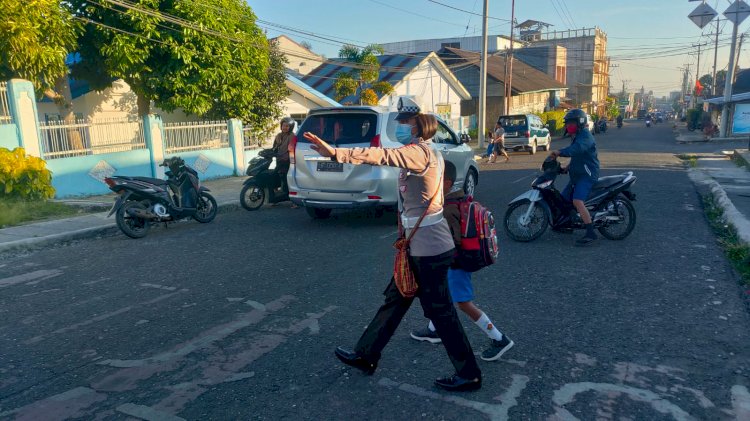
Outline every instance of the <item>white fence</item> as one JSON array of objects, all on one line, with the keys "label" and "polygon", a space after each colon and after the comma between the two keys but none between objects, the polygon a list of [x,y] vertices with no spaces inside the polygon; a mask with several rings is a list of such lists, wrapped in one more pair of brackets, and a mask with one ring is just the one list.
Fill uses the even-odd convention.
[{"label": "white fence", "polygon": [[10,111],[7,89],[7,82],[0,82],[0,124],[9,124],[13,123],[12,118]]},{"label": "white fence", "polygon": [[198,122],[172,123],[164,124],[164,129],[165,153],[169,154],[190,151],[210,149],[225,148],[230,146],[229,140],[228,123],[219,121],[212,121],[208,122]]},{"label": "white fence", "polygon": [[70,123],[63,121],[40,122],[40,130],[42,138],[43,158],[48,159],[127,151],[146,148],[142,120],[126,119],[101,119],[92,121],[80,120]]}]

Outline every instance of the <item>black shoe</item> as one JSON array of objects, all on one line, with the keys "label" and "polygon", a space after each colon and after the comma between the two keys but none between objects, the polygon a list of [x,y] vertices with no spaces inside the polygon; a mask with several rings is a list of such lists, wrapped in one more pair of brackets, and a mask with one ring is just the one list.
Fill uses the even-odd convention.
[{"label": "black shoe", "polygon": [[432,331],[428,328],[424,328],[419,330],[410,332],[410,336],[414,339],[420,341],[425,341],[429,342],[433,344],[441,343],[441,339],[438,335],[436,331]]},{"label": "black shoe", "polygon": [[469,380],[456,375],[450,377],[440,378],[435,380],[434,384],[439,387],[448,391],[471,391],[480,389],[482,384],[481,377]]},{"label": "black shoe", "polygon": [[498,359],[506,352],[514,346],[514,342],[507,337],[507,335],[502,335],[502,339],[499,341],[491,339],[490,347],[483,351],[481,355],[481,359],[485,361],[493,361]]},{"label": "black shoe", "polygon": [[576,240],[575,245],[578,246],[583,246],[587,245],[591,243],[597,239],[597,237],[595,233],[591,232],[586,234],[582,237],[581,238]]},{"label": "black shoe", "polygon": [[341,347],[337,347],[335,351],[335,355],[344,363],[348,365],[359,369],[365,373],[365,374],[372,375],[377,367],[377,362],[371,362],[366,359],[355,352],[347,350]]}]

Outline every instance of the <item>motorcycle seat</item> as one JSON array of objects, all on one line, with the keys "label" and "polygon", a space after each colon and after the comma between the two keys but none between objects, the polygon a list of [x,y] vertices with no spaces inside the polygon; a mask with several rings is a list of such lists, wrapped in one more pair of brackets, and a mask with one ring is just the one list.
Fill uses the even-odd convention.
[{"label": "motorcycle seat", "polygon": [[625,174],[621,174],[621,175],[602,177],[599,178],[592,188],[592,190],[605,189],[610,187],[623,181],[628,176]]},{"label": "motorcycle seat", "polygon": [[160,179],[156,178],[146,177],[131,176],[133,177],[127,176],[129,177],[121,177],[132,180],[139,181],[156,185],[166,185],[168,184],[167,180]]}]

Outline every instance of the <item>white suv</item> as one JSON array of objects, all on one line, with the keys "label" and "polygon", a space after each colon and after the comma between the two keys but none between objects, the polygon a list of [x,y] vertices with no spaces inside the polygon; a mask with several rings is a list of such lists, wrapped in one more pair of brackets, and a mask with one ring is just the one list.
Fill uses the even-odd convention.
[{"label": "white suv", "polygon": [[[395,148],[403,146],[395,140],[396,112],[390,112],[386,107],[362,106],[313,109],[300,127],[290,146],[290,169],[287,177],[290,198],[293,203],[304,206],[312,218],[327,218],[333,209],[374,208],[380,210],[384,208],[394,208],[397,204],[397,190],[398,168],[381,166],[342,164],[320,156],[301,135],[305,132],[312,132],[336,147],[372,147]],[[433,140],[433,147],[441,153],[446,160],[453,162],[457,169],[456,186],[463,186],[467,194],[473,194],[478,181],[478,167],[473,157],[473,150],[467,145],[462,143],[459,137],[451,128],[438,118],[439,126]]]}]

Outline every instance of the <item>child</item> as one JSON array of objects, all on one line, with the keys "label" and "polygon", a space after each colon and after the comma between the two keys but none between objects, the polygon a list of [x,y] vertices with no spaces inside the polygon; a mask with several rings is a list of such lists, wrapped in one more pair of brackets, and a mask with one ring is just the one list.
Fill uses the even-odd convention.
[{"label": "child", "polygon": [[[490,338],[490,346],[482,352],[481,358],[486,361],[493,361],[498,359],[513,346],[514,342],[496,328],[485,313],[473,304],[473,287],[471,283],[471,273],[458,268],[452,268],[448,272],[448,281],[451,298],[458,308],[468,315]],[[455,192],[446,195],[443,213],[451,229],[456,247],[460,247],[461,237],[460,210],[457,204],[448,202],[462,199],[464,195],[463,188]],[[435,330],[434,324],[430,321],[428,327],[410,333],[411,337],[416,340],[429,342],[434,344],[442,342]],[[443,192],[450,192],[456,178],[456,166],[449,161],[445,161],[444,182]]]}]

